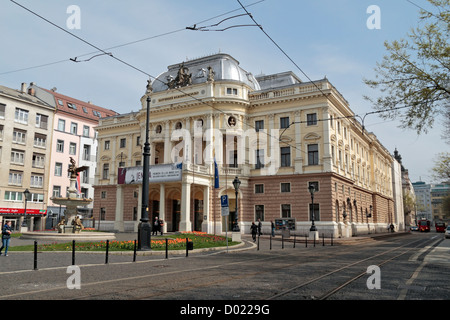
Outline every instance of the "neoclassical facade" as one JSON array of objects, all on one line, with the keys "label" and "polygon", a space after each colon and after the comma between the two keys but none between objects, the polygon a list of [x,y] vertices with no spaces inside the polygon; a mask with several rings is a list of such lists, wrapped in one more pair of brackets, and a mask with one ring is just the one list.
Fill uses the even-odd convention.
[{"label": "neoclassical facade", "polygon": [[[373,133],[365,131],[357,120],[347,101],[327,79],[304,83],[292,72],[255,76],[241,68],[238,61],[227,54],[217,54],[170,66],[152,82],[148,83],[139,111],[101,119],[97,128],[99,143],[97,169],[95,181],[94,216],[98,217],[100,229],[136,231],[140,219],[142,183],[137,179],[124,179],[125,172],[142,172],[147,100],[150,96],[149,134],[151,149],[150,163],[151,171],[148,208],[151,219],[156,216],[165,221],[165,231],[204,231],[210,233],[220,233],[231,229],[236,217],[241,233],[249,233],[251,222],[261,219],[264,231],[268,231],[273,220],[279,227],[286,226],[302,234],[309,230],[313,218],[319,232],[336,237],[345,237],[374,232],[386,232],[388,224],[395,222],[392,169],[394,159]],[[221,195],[228,195],[230,217],[221,216]],[[232,183],[236,176],[241,182],[237,195]],[[215,186],[215,162],[220,184]],[[315,191],[313,200],[308,188],[312,185]],[[171,168],[177,172],[176,177],[171,175]]]}]

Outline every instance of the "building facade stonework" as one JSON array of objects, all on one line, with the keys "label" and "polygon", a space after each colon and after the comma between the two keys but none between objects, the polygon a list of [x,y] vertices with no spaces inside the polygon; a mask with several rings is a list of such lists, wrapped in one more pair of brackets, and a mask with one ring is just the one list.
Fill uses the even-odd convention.
[{"label": "building facade stonework", "polygon": [[[226,54],[217,54],[173,65],[147,86],[147,90],[141,100],[142,107],[140,111],[101,119],[97,128],[99,145],[95,184],[94,215],[98,214],[100,229],[126,231],[136,231],[140,219],[142,183],[136,182],[119,183],[119,173],[128,170],[138,172],[144,162],[142,156],[146,125],[147,97],[150,97],[149,133],[151,149],[150,165],[155,167],[165,164],[181,165],[180,180],[150,180],[148,209],[151,221],[156,216],[165,221],[164,231],[202,231],[210,233],[219,233],[232,229],[236,217],[241,233],[249,233],[251,222],[261,219],[264,232],[269,232],[272,220],[278,226],[285,223],[300,234],[308,232],[313,218],[319,232],[336,237],[346,237],[377,232],[386,232],[389,223],[396,223],[393,189],[392,167],[394,159],[373,133],[364,130],[345,99],[327,79],[304,83],[292,72],[255,76],[241,68],[237,60]],[[219,198],[228,194],[230,215],[227,219],[221,216],[221,203]],[[241,182],[237,195],[232,183],[236,176]],[[214,187],[215,163],[219,177],[219,187]],[[312,184],[315,189],[313,203],[309,188]]]}]

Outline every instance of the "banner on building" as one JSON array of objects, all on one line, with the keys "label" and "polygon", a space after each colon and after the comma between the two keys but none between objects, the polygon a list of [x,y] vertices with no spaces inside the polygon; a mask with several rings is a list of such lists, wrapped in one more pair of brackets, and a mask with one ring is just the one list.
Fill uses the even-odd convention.
[{"label": "banner on building", "polygon": [[[168,182],[181,181],[182,177],[182,163],[176,164],[169,164],[149,165],[149,182],[151,183]],[[139,184],[143,182],[143,166],[138,166],[134,167],[120,168],[118,170],[118,184]]]},{"label": "banner on building", "polygon": [[[25,209],[23,208],[0,208],[0,214],[3,215],[24,215],[25,213]],[[26,213],[28,215],[46,215],[47,211],[48,210],[40,209],[31,209],[27,208]]]}]

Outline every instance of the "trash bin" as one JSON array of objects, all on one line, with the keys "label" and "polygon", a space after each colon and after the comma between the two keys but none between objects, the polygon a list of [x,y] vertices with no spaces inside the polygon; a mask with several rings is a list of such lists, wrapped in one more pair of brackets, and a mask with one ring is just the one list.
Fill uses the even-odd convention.
[{"label": "trash bin", "polygon": [[193,241],[188,241],[187,244],[187,250],[193,250]]}]

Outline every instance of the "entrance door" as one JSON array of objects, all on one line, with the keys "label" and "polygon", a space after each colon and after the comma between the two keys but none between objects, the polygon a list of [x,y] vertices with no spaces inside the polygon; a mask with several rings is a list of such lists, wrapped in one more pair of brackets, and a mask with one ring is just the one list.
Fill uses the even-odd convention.
[{"label": "entrance door", "polygon": [[181,201],[179,200],[173,200],[172,203],[172,232],[173,232],[179,231],[179,227],[181,212],[180,214],[181,208]]},{"label": "entrance door", "polygon": [[203,200],[194,199],[194,231],[201,231],[203,218]]}]

